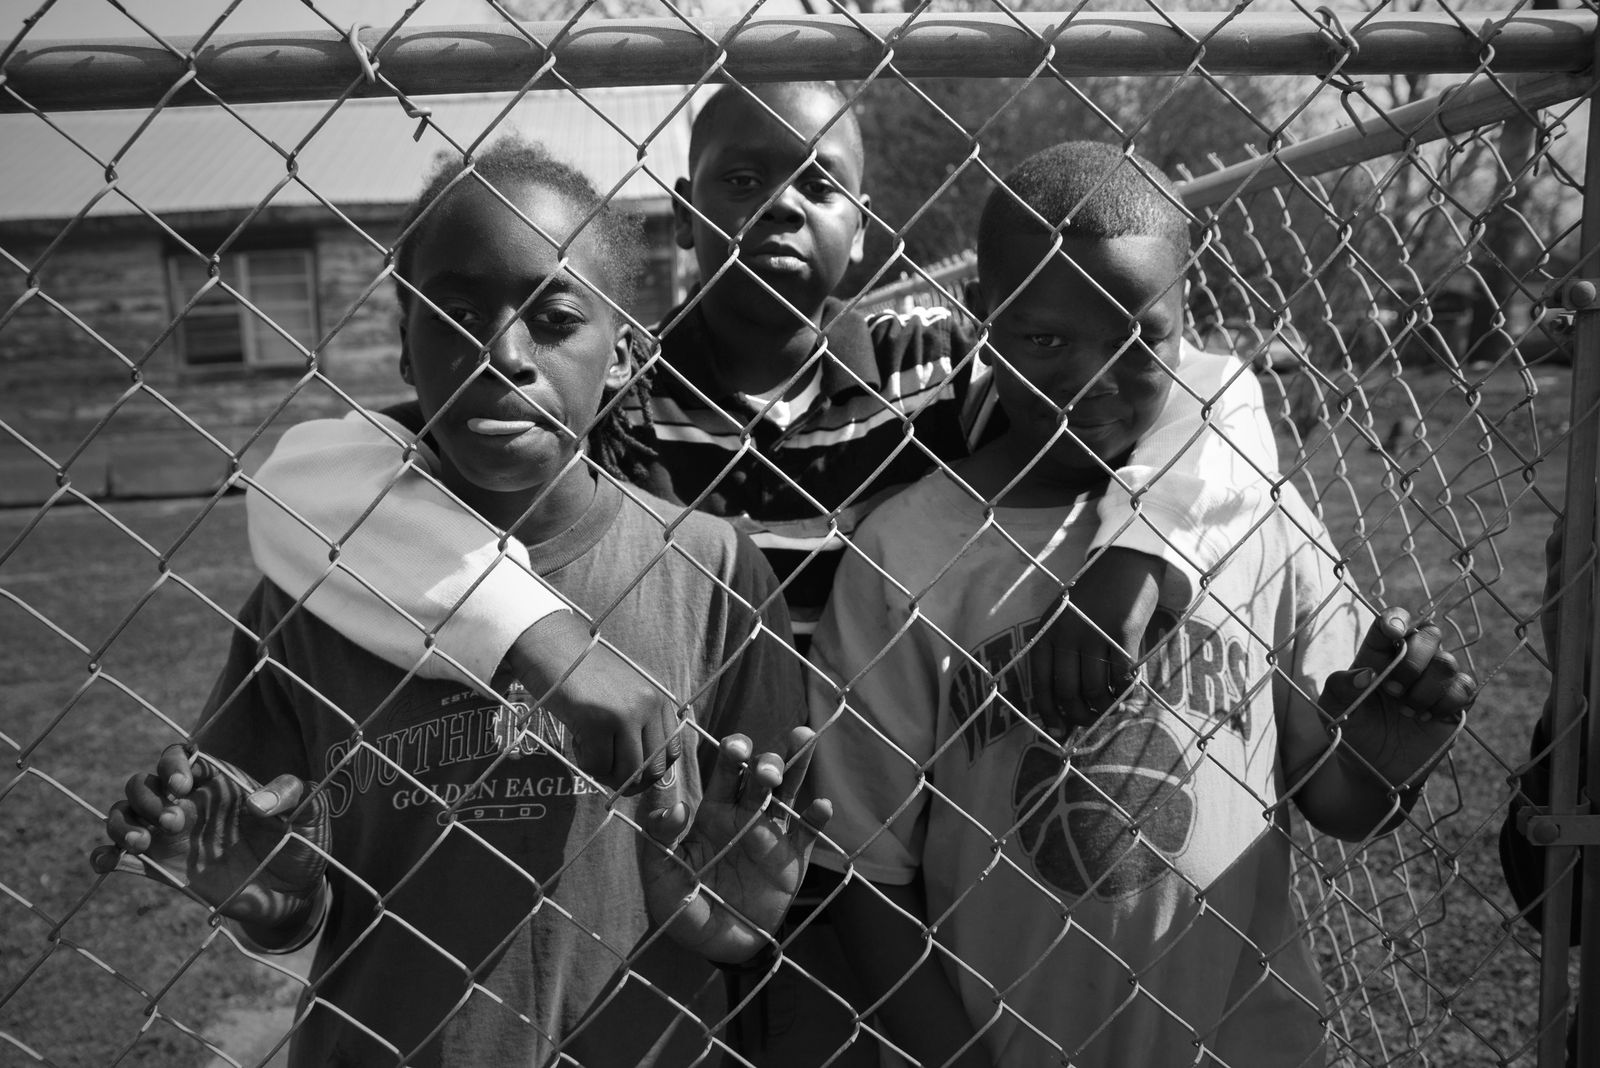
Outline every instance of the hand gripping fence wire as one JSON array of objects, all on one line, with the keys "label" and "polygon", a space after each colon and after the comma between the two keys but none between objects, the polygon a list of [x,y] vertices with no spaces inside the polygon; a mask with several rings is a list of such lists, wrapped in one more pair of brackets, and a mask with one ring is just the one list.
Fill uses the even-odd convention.
[{"label": "hand gripping fence wire", "polygon": [[[766,480],[809,511],[785,550],[805,563],[873,555],[856,533],[892,463],[919,474],[955,462],[906,402],[823,345],[800,368],[879,398],[864,419],[897,429],[895,450],[850,493],[792,483],[767,443],[782,398],[728,411],[672,357],[671,333],[695,330],[708,287],[742,282],[763,301],[808,316],[746,264],[758,235],[684,198],[691,121],[719,86],[834,80],[865,144],[864,248],[835,293],[881,331],[952,322],[969,342],[947,356],[951,379],[993,369],[1006,299],[978,286],[978,207],[1021,160],[1059,140],[1096,139],[1139,154],[1170,175],[1192,226],[1182,329],[1191,345],[1237,359],[1214,393],[1174,382],[1205,435],[1232,434],[1225,396],[1259,387],[1279,464],[1255,471],[1270,516],[1301,496],[1329,533],[1323,564],[1372,608],[1400,605],[1441,625],[1444,645],[1482,688],[1416,803],[1392,830],[1348,842],[1314,832],[1296,813],[1297,769],[1251,801],[1292,866],[1289,926],[1276,941],[1243,926],[1160,838],[1191,786],[1180,773],[1133,813],[1116,786],[1059,757],[1049,789],[1021,782],[1009,823],[969,812],[938,770],[962,737],[912,757],[842,696],[827,704],[824,731],[863,722],[883,773],[993,846],[981,872],[918,921],[924,959],[967,991],[979,1042],[1014,1035],[1010,1063],[1099,1063],[1125,1012],[1160,1020],[1192,1058],[1226,1045],[1249,997],[1194,1020],[1154,959],[1099,937],[1083,903],[1111,899],[1136,861],[1185,900],[1193,929],[1224,924],[1243,962],[1225,981],[1313,1016],[1331,1065],[1559,1065],[1600,1063],[1600,947],[1576,933],[1600,923],[1600,838],[1585,776],[1600,754],[1589,720],[1600,640],[1593,618],[1600,449],[1600,191],[1593,186],[1596,7],[1589,3],[1316,6],[1294,2],[1043,8],[1032,3],[542,4],[492,0],[479,25],[439,25],[432,2],[389,12],[310,0],[264,30],[235,8],[188,26],[106,0],[87,25],[62,1],[10,13],[0,43],[0,746],[14,761],[0,788],[0,1064],[261,1064],[337,1024],[371,1064],[439,1056],[469,1021],[495,1020],[548,1064],[584,1064],[631,995],[680,1022],[691,1062],[789,1066],[904,1063],[906,1040],[850,971],[814,948],[837,933],[837,882],[810,883],[750,964],[684,992],[652,965],[671,939],[658,927],[623,945],[576,887],[596,851],[616,848],[737,915],[743,904],[711,874],[743,847],[693,838],[672,858],[644,837],[644,809],[585,773],[544,703],[460,652],[450,629],[527,558],[500,527],[478,522],[479,568],[430,619],[363,531],[422,483],[460,516],[426,446],[374,414],[410,395],[397,374],[401,218],[436,152],[471,164],[513,130],[539,140],[644,221],[641,287],[618,316],[634,327],[636,371],[665,393],[724,420],[725,478]],[[339,877],[340,909],[371,913],[344,956],[379,938],[404,938],[418,969],[380,984],[442,983],[447,1012],[404,1035],[352,1008],[339,960],[264,953],[216,910],[220,897],[89,867],[108,809],[171,743],[207,746],[195,722],[237,632],[249,677],[277,678],[335,734],[308,783],[332,804],[364,792],[434,827],[411,865],[378,881],[301,828],[265,850],[253,874],[273,876],[310,849]],[[771,635],[753,623],[688,687],[616,636],[632,612],[669,617],[650,575],[680,566],[728,597],[727,576],[684,550],[699,520],[670,515],[606,604],[582,604],[590,655],[633,665],[681,716],[701,757],[719,742],[699,717]],[[1030,975],[1058,967],[1045,948],[1003,977],[950,937],[1000,882],[1059,917],[1061,951],[1093,956],[1119,983],[1102,1019],[1066,1037],[1026,999]],[[393,694],[350,708],[277,654],[321,591],[339,588],[401,621],[411,658]],[[884,669],[897,644],[948,641],[952,674],[972,686],[971,719],[1047,738],[1020,703],[1024,661],[956,641],[935,606],[954,559],[914,580],[877,557],[863,573],[911,606],[882,648],[853,650],[861,674]],[[336,529],[256,475],[288,426],[352,413],[387,460],[375,492],[348,504]],[[470,779],[446,784],[420,765],[389,715],[425,660],[450,661]],[[318,573],[265,634],[238,617],[257,576],[247,556],[245,491],[279,509]],[[618,978],[586,1017],[552,1023],[504,962],[556,928]],[[1244,701],[1271,688],[1303,638],[1239,616],[1258,676],[1207,676],[1194,604],[1169,621],[1188,649],[1189,689],[1142,681],[1153,701]],[[530,754],[555,755],[561,790],[595,816],[535,875],[484,814],[547,835],[550,798],[494,796]],[[479,896],[454,886],[461,910],[518,917],[468,950],[412,897],[465,849],[492,858]],[[1071,791],[1127,834],[1113,860],[1078,853],[1068,889],[1037,858]],[[1184,470],[1175,458],[1128,485],[1134,527]],[[1027,554],[1005,511],[980,500],[972,537]],[[685,231],[741,249],[702,277]],[[1243,538],[1196,565],[1201,594],[1244,554]],[[1535,889],[1514,896],[1499,858],[1503,827]],[[1285,977],[1286,947],[1305,943],[1313,970],[1304,984]],[[804,599],[798,568],[755,611]],[[787,178],[803,186],[825,162],[817,140]],[[682,503],[726,512],[717,479]],[[865,885],[876,846],[867,844],[849,878]],[[1182,741],[1200,767],[1212,733]],[[546,234],[579,273],[576,243]],[[629,417],[618,397],[597,418]],[[786,210],[779,190],[755,214]]]}]

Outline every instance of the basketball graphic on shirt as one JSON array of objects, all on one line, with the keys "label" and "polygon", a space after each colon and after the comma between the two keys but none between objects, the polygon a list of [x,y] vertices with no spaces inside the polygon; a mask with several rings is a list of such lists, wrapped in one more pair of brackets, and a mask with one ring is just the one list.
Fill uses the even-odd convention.
[{"label": "basketball graphic on shirt", "polygon": [[1115,900],[1146,889],[1165,877],[1189,843],[1197,814],[1189,766],[1178,737],[1155,715],[1137,715],[1119,720],[1103,720],[1093,729],[1086,748],[1079,746],[1065,762],[1061,750],[1049,742],[1028,746],[1019,762],[1013,788],[1013,805],[1018,824],[1018,839],[1040,879],[1075,900],[1091,892],[1101,900]]}]

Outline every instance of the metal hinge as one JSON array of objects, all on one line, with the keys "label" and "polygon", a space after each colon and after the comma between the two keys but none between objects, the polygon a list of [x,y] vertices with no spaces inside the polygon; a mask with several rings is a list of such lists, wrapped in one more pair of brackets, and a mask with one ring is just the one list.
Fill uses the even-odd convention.
[{"label": "metal hinge", "polygon": [[1600,303],[1600,279],[1579,278],[1569,280],[1560,287],[1559,305],[1573,312],[1595,310]]},{"label": "metal hinge", "polygon": [[1546,303],[1550,310],[1543,322],[1544,329],[1553,336],[1565,337],[1574,333],[1576,317],[1579,313],[1590,313],[1600,310],[1600,280],[1579,277],[1546,290]]},{"label": "metal hinge", "polygon": [[1516,829],[1535,846],[1576,846],[1600,844],[1600,815],[1590,814],[1589,805],[1583,804],[1578,811],[1557,816],[1551,815],[1546,807],[1530,806],[1517,813]]}]

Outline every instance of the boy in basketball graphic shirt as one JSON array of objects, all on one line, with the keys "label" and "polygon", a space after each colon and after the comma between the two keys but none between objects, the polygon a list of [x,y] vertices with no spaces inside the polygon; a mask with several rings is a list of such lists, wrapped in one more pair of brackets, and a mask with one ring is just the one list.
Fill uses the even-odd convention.
[{"label": "boy in basketball graphic shirt", "polygon": [[1061,593],[1088,561],[1107,474],[1153,425],[1175,378],[1200,392],[1238,364],[1183,345],[1182,279],[1189,252],[1187,222],[1159,171],[1115,146],[1083,142],[1059,145],[1024,162],[988,200],[980,225],[979,269],[1008,431],[948,472],[936,472],[879,508],[853,539],[813,645],[812,724],[819,734],[813,786],[836,803],[831,849],[814,859],[849,875],[831,912],[889,1039],[923,1064],[1124,1066],[1203,1063],[1252,1068],[1321,1064],[1320,990],[1290,910],[1290,806],[1324,832],[1355,840],[1398,824],[1452,738],[1476,688],[1439,646],[1440,629],[1389,608],[1376,621],[1337,578],[1321,524],[1287,483],[1275,505],[1264,495],[1238,495],[1253,515],[1229,517],[1228,529],[1249,531],[1199,587],[1170,570],[1157,597],[1142,680],[1097,720],[1064,728],[1033,711],[1024,649],[1061,609]]}]

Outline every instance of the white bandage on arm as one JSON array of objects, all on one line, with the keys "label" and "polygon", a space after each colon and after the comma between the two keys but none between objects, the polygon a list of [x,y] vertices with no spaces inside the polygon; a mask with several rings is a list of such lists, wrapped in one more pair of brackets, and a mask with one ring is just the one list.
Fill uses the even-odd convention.
[{"label": "white bandage on arm", "polygon": [[[355,412],[342,418],[307,421],[290,429],[255,476],[245,500],[252,555],[264,575],[353,642],[389,662],[427,677],[488,681],[517,637],[545,616],[568,607],[528,566],[527,550],[515,539],[506,539],[423,473],[437,467],[433,455],[397,422],[376,413]],[[409,466],[404,459],[407,444],[416,444]],[[426,637],[434,633],[432,655]],[[337,564],[329,559],[336,544]]]},{"label": "white bandage on arm", "polygon": [[[1248,530],[1278,468],[1277,453],[1260,386],[1247,367],[1234,358],[1201,352],[1185,344],[1167,403],[1153,427],[1141,438],[1127,465],[1118,470],[1099,506],[1100,522],[1092,548],[1114,545],[1157,556],[1192,577],[1215,566]],[[1208,419],[1202,405],[1211,404]]]}]

